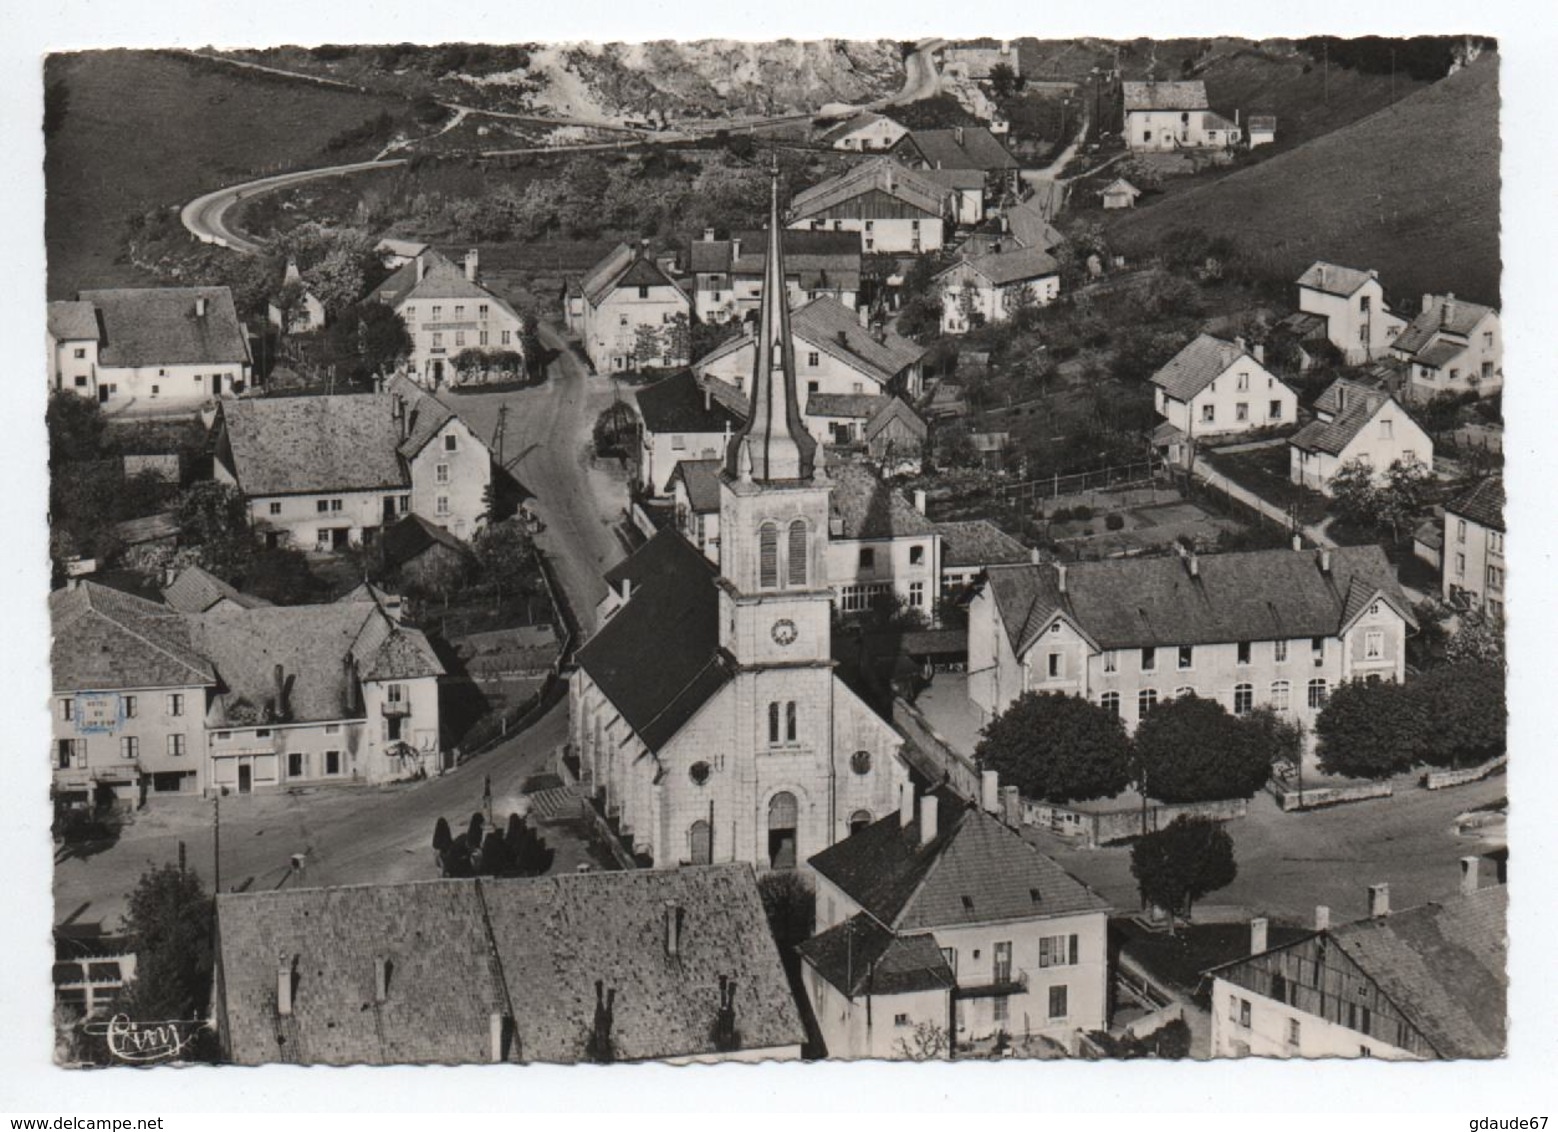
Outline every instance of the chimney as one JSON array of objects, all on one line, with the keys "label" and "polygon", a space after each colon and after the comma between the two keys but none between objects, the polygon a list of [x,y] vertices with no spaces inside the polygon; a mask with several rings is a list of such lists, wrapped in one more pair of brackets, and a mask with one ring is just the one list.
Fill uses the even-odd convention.
[{"label": "chimney", "polygon": [[1236,108],[1234,112],[1234,123],[1236,127],[1240,124],[1240,119],[1241,109]]},{"label": "chimney", "polygon": [[844,329],[837,332],[837,340],[839,344],[848,347],[848,340],[847,333]]},{"label": "chimney", "polygon": [[[1067,574],[1067,568],[1065,564],[1057,561],[1055,564],[1056,571],[1057,589],[1062,594],[1068,593]],[[1039,552],[1035,551],[1035,555]]]},{"label": "chimney", "polygon": [[375,955],[374,960],[375,988],[374,993],[374,1003],[383,1003],[388,999],[389,982],[392,966],[391,961],[385,955]]},{"label": "chimney", "polygon": [[666,901],[664,905],[665,923],[665,950],[667,958],[677,958],[680,953],[680,941],[685,911],[674,901]]},{"label": "chimney", "polygon": [[741,239],[737,236],[733,236],[731,242],[732,253],[731,254],[732,262],[739,260],[741,253]]},{"label": "chimney", "polygon": [[296,260],[289,257],[287,261],[284,276],[284,282],[289,283],[301,281],[301,275]]},{"label": "chimney", "polygon": [[277,981],[277,1014],[282,1017],[290,1017],[293,1012],[293,959],[285,954],[278,956]]},{"label": "chimney", "polygon": [[278,663],[273,666],[273,679],[275,706],[275,712],[277,720],[286,720],[287,714],[285,673],[282,665]]},{"label": "chimney", "polygon": [[991,254],[999,254],[1002,250],[1002,243],[999,239],[992,241],[991,248]]},{"label": "chimney", "polygon": [[961,147],[964,142],[964,129],[962,126],[954,127],[954,135],[955,143]]},{"label": "chimney", "polygon": [[628,601],[631,596],[633,585],[632,580],[627,577],[622,578],[621,595],[624,602]]},{"label": "chimney", "polygon": [[1194,551],[1190,551],[1185,556],[1185,560],[1188,573],[1190,577],[1195,578],[1199,576],[1198,556]]},{"label": "chimney", "polygon": [[1331,571],[1331,550],[1327,547],[1321,547],[1318,553],[1318,557],[1319,567],[1322,573],[1329,574]]},{"label": "chimney", "polygon": [[915,807],[913,785],[906,782],[900,789],[900,821],[901,827],[906,828],[913,823]]},{"label": "chimney", "polygon": [[1370,268],[1368,270],[1368,274],[1371,279],[1377,280],[1379,277],[1378,269]]},{"label": "chimney", "polygon": [[1453,321],[1456,311],[1455,297],[1452,291],[1451,293],[1446,293],[1442,308],[1442,323],[1447,326]]},{"label": "chimney", "polygon": [[1001,818],[1008,825],[1015,828],[1021,823],[1021,812],[1019,788],[1013,785],[1005,785],[1000,788]]},{"label": "chimney", "polygon": [[868,328],[870,321],[870,313],[868,307],[862,305],[858,311],[858,322],[861,328]]},{"label": "chimney", "polygon": [[1264,365],[1265,355],[1264,343],[1256,343],[1252,348],[1252,355],[1257,363]]},{"label": "chimney", "polygon": [[704,409],[705,413],[711,412],[712,407],[711,402],[712,396],[710,388],[706,386],[703,388],[704,400]]},{"label": "chimney", "polygon": [[988,813],[995,814],[999,813],[1000,803],[999,772],[992,769],[986,769],[981,772],[981,808]]},{"label": "chimney", "polygon": [[919,842],[921,846],[927,845],[936,838],[937,830],[937,820],[938,800],[934,794],[927,793],[920,798],[919,831]]},{"label": "chimney", "polygon": [[1480,884],[1480,858],[1476,856],[1468,856],[1460,859],[1461,871],[1460,891],[1462,895],[1466,895],[1477,892]]},{"label": "chimney", "polygon": [[1250,955],[1259,955],[1267,950],[1268,942],[1268,919],[1264,917],[1256,917],[1251,919],[1249,923],[1250,935]]},{"label": "chimney", "polygon": [[421,283],[425,277],[426,271],[425,252],[419,252],[415,259],[415,274],[417,283]]},{"label": "chimney", "polygon": [[494,1011],[489,1016],[490,1045],[491,1049],[490,1058],[492,1063],[498,1063],[504,1061],[504,1045],[505,1019],[501,1013]]},{"label": "chimney", "polygon": [[1235,349],[1241,354],[1247,352],[1247,341],[1241,334],[1240,336],[1235,336],[1234,341]]},{"label": "chimney", "polygon": [[913,498],[915,509],[922,515],[926,515],[927,497],[927,492],[923,489],[915,489]]},{"label": "chimney", "polygon": [[1388,916],[1390,912],[1389,901],[1389,884],[1382,882],[1368,886],[1368,895],[1369,917],[1374,918],[1382,918]]},{"label": "chimney", "polygon": [[1330,910],[1328,906],[1322,905],[1317,905],[1315,911],[1315,918],[1314,925],[1316,931],[1324,931],[1329,928],[1330,920]]},{"label": "chimney", "polygon": [[1292,547],[1294,551],[1303,551],[1303,538],[1301,534],[1294,532],[1292,539]]},{"label": "chimney", "polygon": [[1421,300],[1421,313],[1428,313],[1432,308],[1434,301],[1434,296],[1430,293],[1423,293]]},{"label": "chimney", "polygon": [[706,242],[713,242],[716,237],[716,230],[712,227],[706,227],[703,232],[703,240]]},{"label": "chimney", "polygon": [[207,313],[207,307],[208,301],[205,296],[197,296],[195,300],[195,316],[198,318],[204,318]]},{"label": "chimney", "polygon": [[473,283],[477,282],[479,271],[479,249],[472,248],[467,251],[464,261],[465,276],[468,281]]},{"label": "chimney", "polygon": [[1033,565],[1039,565],[1042,561],[1042,556],[1039,548],[1035,547],[1030,549],[1030,563]]}]

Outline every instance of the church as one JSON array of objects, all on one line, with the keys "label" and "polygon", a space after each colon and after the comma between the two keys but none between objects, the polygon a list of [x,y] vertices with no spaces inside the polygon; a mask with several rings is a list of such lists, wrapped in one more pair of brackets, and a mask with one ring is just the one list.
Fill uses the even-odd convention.
[{"label": "church", "polygon": [[827,550],[833,485],[800,410],[774,177],[749,420],[729,441],[719,478],[719,558],[717,566],[673,528],[663,530],[606,576],[612,591],[610,618],[581,650],[570,690],[570,734],[583,782],[634,849],[657,867],[738,861],[764,869],[793,867],[899,807],[903,791],[911,789],[898,733],[834,673]]}]

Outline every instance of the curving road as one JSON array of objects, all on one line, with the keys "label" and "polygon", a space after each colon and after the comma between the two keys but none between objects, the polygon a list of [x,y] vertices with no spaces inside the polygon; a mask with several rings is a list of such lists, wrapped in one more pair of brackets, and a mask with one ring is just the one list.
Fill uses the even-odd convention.
[{"label": "curving road", "polygon": [[406,164],[406,158],[394,158],[281,174],[219,189],[204,195],[185,205],[180,214],[181,222],[197,239],[245,254],[258,254],[262,249],[262,245],[235,232],[225,225],[227,211],[240,199],[311,180],[346,175],[367,170],[387,168]]}]

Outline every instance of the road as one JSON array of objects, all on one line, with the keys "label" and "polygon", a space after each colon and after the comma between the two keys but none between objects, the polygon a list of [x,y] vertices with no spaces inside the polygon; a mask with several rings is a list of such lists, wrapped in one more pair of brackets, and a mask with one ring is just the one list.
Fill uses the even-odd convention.
[{"label": "road", "polygon": [[277,175],[222,188],[206,194],[185,205],[181,211],[181,223],[200,241],[225,247],[243,254],[258,254],[262,249],[262,245],[227,228],[225,221],[227,212],[238,200],[311,180],[403,165],[407,159],[397,158],[356,163]]}]

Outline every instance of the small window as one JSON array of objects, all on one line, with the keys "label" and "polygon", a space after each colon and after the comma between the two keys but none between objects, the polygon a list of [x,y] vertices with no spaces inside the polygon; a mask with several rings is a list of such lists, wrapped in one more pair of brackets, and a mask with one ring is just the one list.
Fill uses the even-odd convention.
[{"label": "small window", "polygon": [[184,694],[178,693],[172,693],[167,695],[166,700],[167,715],[178,717],[184,715],[185,699]]},{"label": "small window", "polygon": [[1241,665],[1246,665],[1251,663],[1251,652],[1252,646],[1250,642],[1246,641],[1242,641],[1237,644],[1237,663]]},{"label": "small window", "polygon": [[1253,685],[1246,683],[1236,685],[1234,692],[1234,715],[1248,715],[1253,709]]},{"label": "small window", "polygon": [[1069,1012],[1068,1003],[1068,988],[1064,985],[1049,987],[1048,998],[1048,1017],[1053,1020],[1066,1018]]},{"label": "small window", "polygon": [[873,570],[875,565],[875,552],[873,547],[861,547],[859,553],[859,566],[861,570],[866,571]]},{"label": "small window", "polygon": [[1393,421],[1390,419],[1381,419],[1379,423],[1379,434],[1381,439],[1389,439],[1393,438]]},{"label": "small window", "polygon": [[1269,410],[1268,415],[1270,420],[1281,420],[1283,417],[1283,409],[1281,400],[1272,400],[1269,405]]},{"label": "small window", "polygon": [[167,736],[166,748],[168,756],[181,757],[186,753],[185,736],[179,732]]},{"label": "small window", "polygon": [[1061,665],[1062,657],[1060,653],[1052,652],[1047,655],[1047,674],[1050,679],[1056,679],[1060,677],[1061,673]]},{"label": "small window", "polygon": [[911,582],[909,588],[909,607],[919,609],[923,609],[925,605],[925,582]]},{"label": "small window", "polygon": [[640,285],[638,288],[638,298],[642,300],[648,299],[649,295],[649,285]]},{"label": "small window", "polygon": [[62,721],[72,721],[75,717],[75,707],[74,700],[69,698],[65,698],[60,700],[60,717]]},{"label": "small window", "polygon": [[282,511],[282,504],[277,501],[273,501],[268,504],[268,514],[272,516],[279,516]]},{"label": "small window", "polygon": [[1236,404],[1236,421],[1241,422],[1249,422],[1249,406],[1247,402],[1240,402]]},{"label": "small window", "polygon": [[292,778],[298,778],[304,776],[304,755],[300,752],[289,752],[287,756],[287,777]]},{"label": "small window", "polygon": [[323,514],[328,513],[330,509],[329,501],[325,499],[320,499],[316,501],[316,512]]},{"label": "small window", "polygon": [[435,466],[435,478],[438,483],[449,483],[449,465],[441,463]]},{"label": "small window", "polygon": [[1116,651],[1112,650],[1106,650],[1103,654],[1102,665],[1104,673],[1113,673],[1117,672],[1118,664],[1118,655]]},{"label": "small window", "polygon": [[330,750],[325,752],[325,773],[328,775],[338,775],[341,771],[341,752],[337,750]]},{"label": "small window", "polygon": [[1142,648],[1141,653],[1141,672],[1147,672],[1156,671],[1156,648],[1151,646]]},{"label": "small window", "polygon": [[705,761],[696,761],[689,768],[689,778],[696,785],[701,786],[707,783],[711,775],[711,765]]},{"label": "small window", "polygon": [[337,513],[343,511],[343,501],[339,499],[332,499],[330,502],[330,511],[333,513]]},{"label": "small window", "polygon": [[909,563],[912,565],[921,565],[924,561],[924,546],[919,544],[909,547]]},{"label": "small window", "polygon": [[807,365],[812,368],[817,368],[820,364],[820,352],[812,351],[807,353]]},{"label": "small window", "polygon": [[124,695],[121,700],[124,718],[129,719],[138,717],[138,698],[134,695]]},{"label": "small window", "polygon": [[1273,646],[1274,661],[1278,663],[1286,662],[1288,659],[1289,641],[1285,639],[1274,641]]},{"label": "small window", "polygon": [[[1365,659],[1374,660],[1382,659],[1384,655],[1384,635],[1382,631],[1372,630],[1365,634]],[[1490,567],[1490,578],[1492,571]]]},{"label": "small window", "polygon": [[684,451],[686,447],[685,436],[680,434],[673,434],[671,437],[671,447],[673,451]]},{"label": "small window", "polygon": [[458,446],[458,438],[456,434],[451,433],[444,436],[444,450],[451,452],[457,451]]},{"label": "small window", "polygon": [[1139,717],[1144,718],[1157,706],[1158,695],[1155,689],[1148,688],[1140,691],[1138,695],[1138,711]]},{"label": "small window", "polygon": [[894,1017],[894,1023],[895,1027],[907,1027],[911,1024],[910,1019],[910,1015],[906,1013],[897,1013]]},{"label": "small window", "polygon": [[1290,685],[1288,681],[1276,681],[1271,685],[1270,705],[1273,709],[1280,712],[1289,710],[1290,704]]},{"label": "small window", "polygon": [[1308,706],[1314,710],[1324,709],[1328,699],[1328,688],[1327,681],[1321,677],[1308,682]]},{"label": "small window", "polygon": [[1211,404],[1202,405],[1201,419],[1202,423],[1215,423],[1215,405]]},{"label": "small window", "polygon": [[872,767],[872,756],[870,751],[860,750],[852,754],[850,760],[850,766],[853,773],[862,776],[869,774]]},{"label": "small window", "polygon": [[84,359],[87,353],[85,347],[75,347],[73,353],[74,359]]},{"label": "small window", "polygon": [[139,737],[126,736],[120,738],[120,755],[122,759],[133,760],[139,757]]},{"label": "small window", "polygon": [[1182,670],[1187,670],[1193,667],[1193,661],[1194,653],[1193,646],[1183,645],[1178,648],[1178,668]]},{"label": "small window", "polygon": [[1239,999],[1239,1023],[1241,1027],[1250,1028],[1252,1020],[1252,1012],[1251,1003],[1247,1000]]},{"label": "small window", "polygon": [[759,529],[759,586],[765,588],[776,588],[779,583],[778,560],[778,526],[771,522],[764,522]]},{"label": "small window", "polygon": [[451,513],[450,498],[445,495],[436,496],[436,514],[441,515],[447,515]]},{"label": "small window", "polygon": [[1111,715],[1116,717],[1120,716],[1120,696],[1118,692],[1104,692],[1100,698],[1100,706]]}]

